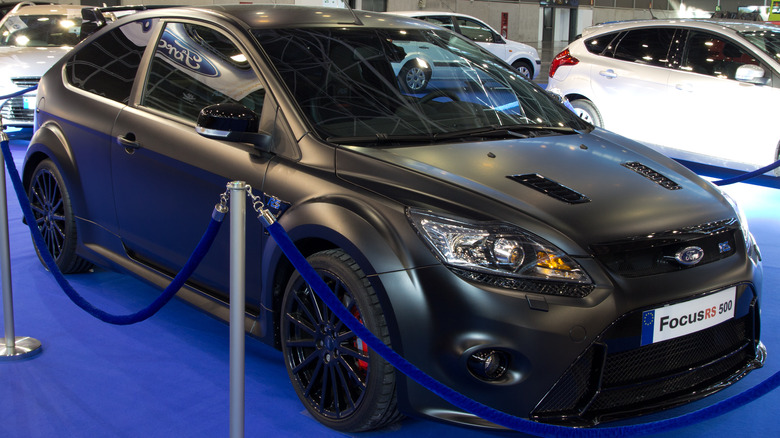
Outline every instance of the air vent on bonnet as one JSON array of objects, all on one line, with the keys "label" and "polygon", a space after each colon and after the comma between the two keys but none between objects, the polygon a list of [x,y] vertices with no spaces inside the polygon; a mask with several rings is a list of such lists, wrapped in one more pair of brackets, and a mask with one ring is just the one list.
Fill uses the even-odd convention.
[{"label": "air vent on bonnet", "polygon": [[586,203],[591,201],[588,197],[552,180],[546,178],[538,174],[524,174],[522,175],[511,175],[506,177],[538,191],[544,193],[558,200],[572,204]]},{"label": "air vent on bonnet", "polygon": [[682,189],[682,186],[665,176],[646,166],[638,162],[629,162],[627,163],[622,163],[623,166],[630,169],[669,190],[677,190]]}]

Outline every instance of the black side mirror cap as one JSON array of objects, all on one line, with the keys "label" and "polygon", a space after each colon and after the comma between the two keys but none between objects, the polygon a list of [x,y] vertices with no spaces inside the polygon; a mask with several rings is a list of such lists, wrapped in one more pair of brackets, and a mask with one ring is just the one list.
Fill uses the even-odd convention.
[{"label": "black side mirror cap", "polygon": [[270,134],[259,132],[259,116],[248,108],[236,103],[223,103],[207,106],[200,111],[197,121],[196,131],[204,137],[217,140],[251,143],[263,151],[269,151],[272,143]]}]

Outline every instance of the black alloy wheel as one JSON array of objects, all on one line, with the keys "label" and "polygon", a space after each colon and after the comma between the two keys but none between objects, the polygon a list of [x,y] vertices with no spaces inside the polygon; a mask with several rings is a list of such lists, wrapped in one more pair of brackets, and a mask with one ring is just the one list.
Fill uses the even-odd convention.
[{"label": "black alloy wheel", "polygon": [[[76,254],[77,239],[75,219],[72,211],[71,200],[59,170],[51,160],[43,160],[36,168],[33,174],[28,192],[29,198],[36,224],[42,235],[47,248],[62,273],[75,273],[87,271],[91,268],[91,264]],[[43,262],[40,252],[36,244],[36,249],[39,259]]]},{"label": "black alloy wheel", "polygon": [[[354,432],[378,428],[396,421],[401,417],[396,408],[395,376],[393,367],[365,345],[316,295],[296,271],[288,284],[282,304],[281,329],[281,343],[289,376],[297,394],[311,415],[324,424],[336,430]],[[389,345],[389,336],[385,320],[376,296],[366,277],[352,258],[341,250],[330,250],[311,255],[308,260],[345,307],[374,334]]]}]

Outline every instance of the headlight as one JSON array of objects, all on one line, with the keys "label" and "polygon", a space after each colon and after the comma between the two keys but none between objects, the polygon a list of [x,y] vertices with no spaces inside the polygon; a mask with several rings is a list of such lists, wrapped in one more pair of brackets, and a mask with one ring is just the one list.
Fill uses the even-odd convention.
[{"label": "headlight", "polygon": [[750,249],[754,242],[753,237],[749,230],[748,226],[747,217],[734,199],[724,191],[718,187],[718,189],[727,201],[729,202],[736,214],[739,222],[744,239],[745,247],[748,249]]},{"label": "headlight", "polygon": [[541,238],[510,224],[487,222],[476,223],[458,219],[444,217],[414,209],[409,209],[409,216],[417,231],[429,245],[440,260],[447,266],[456,270],[462,269],[484,275],[469,275],[470,279],[486,282],[499,286],[542,293],[552,293],[558,295],[585,296],[592,288],[586,288],[588,292],[562,293],[558,288],[540,287],[538,282],[562,282],[579,285],[591,285],[592,281],[579,264],[557,247]]}]

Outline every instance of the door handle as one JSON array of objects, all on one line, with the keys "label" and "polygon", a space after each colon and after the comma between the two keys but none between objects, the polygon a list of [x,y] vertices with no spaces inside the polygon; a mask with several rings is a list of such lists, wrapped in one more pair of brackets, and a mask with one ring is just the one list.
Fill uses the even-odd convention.
[{"label": "door handle", "polygon": [[140,143],[135,139],[135,135],[132,133],[125,134],[127,135],[117,137],[117,140],[120,145],[124,147],[126,153],[131,154],[141,147]]},{"label": "door handle", "polygon": [[606,69],[608,70],[603,70],[599,72],[599,76],[600,75],[608,79],[613,79],[617,77],[618,76],[615,72],[615,71],[611,69]]},{"label": "door handle", "polygon": [[690,83],[679,83],[675,85],[675,89],[682,91],[688,92],[692,92],[693,90],[693,85]]}]

